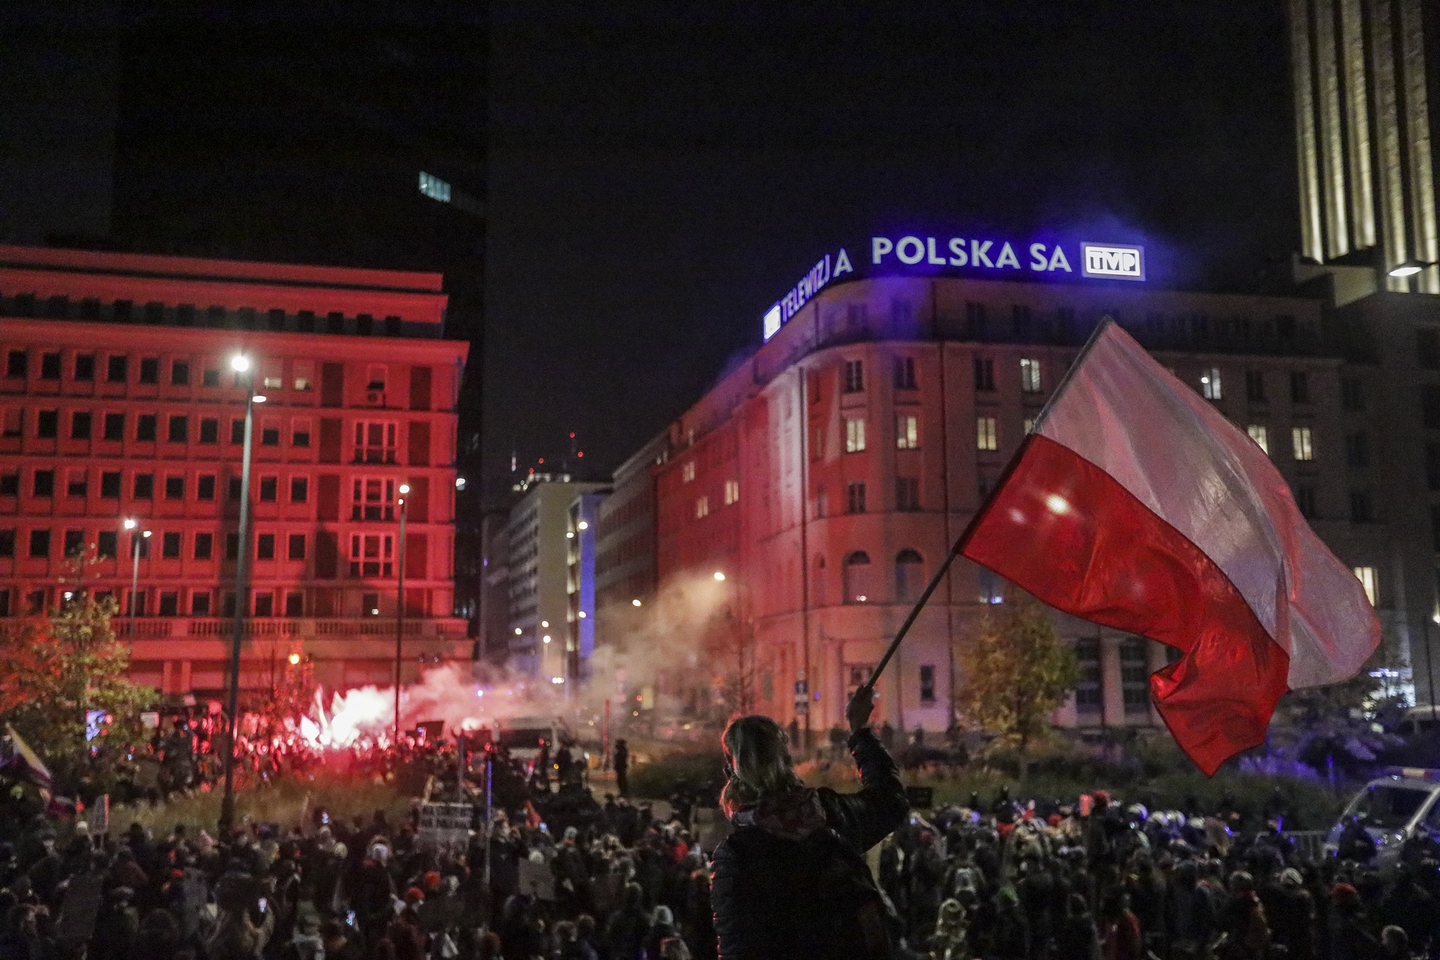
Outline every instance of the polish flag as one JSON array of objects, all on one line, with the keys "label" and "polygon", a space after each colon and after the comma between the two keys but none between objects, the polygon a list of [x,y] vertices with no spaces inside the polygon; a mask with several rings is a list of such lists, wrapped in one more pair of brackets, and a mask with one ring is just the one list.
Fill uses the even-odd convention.
[{"label": "polish flag", "polygon": [[1152,697],[1176,740],[1202,770],[1211,775],[1227,757],[1261,743],[1274,708],[1286,690],[1330,684],[1354,676],[1380,642],[1380,624],[1359,580],[1308,527],[1282,477],[1263,450],[1212,406],[1157,363],[1115,323],[1106,322],[1082,354],[968,531],[960,552],[1068,614],[1164,643],[1180,651],[1180,658],[1151,677]]}]

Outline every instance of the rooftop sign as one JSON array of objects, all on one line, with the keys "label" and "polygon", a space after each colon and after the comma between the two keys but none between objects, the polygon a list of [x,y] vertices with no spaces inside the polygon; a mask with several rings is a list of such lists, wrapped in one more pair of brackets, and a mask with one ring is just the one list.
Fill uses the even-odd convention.
[{"label": "rooftop sign", "polygon": [[909,235],[901,236],[872,236],[858,272],[846,247],[818,261],[763,317],[763,336],[767,341],[826,285],[836,280],[870,276],[940,275],[1019,276],[1054,278],[1078,276],[1083,279],[1145,281],[1144,246],[1112,243],[1017,242],[995,237],[944,237]]}]

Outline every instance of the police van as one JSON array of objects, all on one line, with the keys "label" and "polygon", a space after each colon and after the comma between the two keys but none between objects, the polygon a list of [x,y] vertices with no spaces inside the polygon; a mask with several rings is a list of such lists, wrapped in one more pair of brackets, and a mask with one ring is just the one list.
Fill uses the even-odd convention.
[{"label": "police van", "polygon": [[1337,856],[1346,826],[1354,820],[1376,844],[1376,866],[1383,870],[1392,869],[1398,864],[1403,844],[1421,832],[1440,836],[1440,770],[1427,768],[1398,767],[1389,769],[1385,775],[1370,781],[1352,798],[1325,840],[1324,851],[1327,856]]}]

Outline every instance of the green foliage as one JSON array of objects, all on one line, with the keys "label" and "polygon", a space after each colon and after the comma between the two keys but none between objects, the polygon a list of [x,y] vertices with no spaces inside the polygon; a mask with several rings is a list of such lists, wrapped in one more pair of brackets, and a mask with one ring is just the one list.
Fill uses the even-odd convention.
[{"label": "green foliage", "polygon": [[112,598],[99,599],[85,593],[47,614],[26,619],[18,629],[0,634],[0,661],[7,665],[0,673],[0,720],[11,723],[47,763],[60,784],[64,785],[91,765],[85,738],[87,710],[105,710],[110,719],[93,746],[130,743],[144,737],[138,715],[155,701],[155,690],[131,684],[124,676],[129,664],[129,646],[116,638],[111,622],[116,608]]},{"label": "green foliage", "polygon": [[1073,652],[1063,643],[1042,605],[1027,596],[1006,604],[1003,612],[997,617],[987,613],[971,642],[961,650],[961,664],[966,683],[961,695],[961,707],[965,714],[983,729],[1016,741],[1022,750],[1049,730],[1049,718],[1080,678]]}]

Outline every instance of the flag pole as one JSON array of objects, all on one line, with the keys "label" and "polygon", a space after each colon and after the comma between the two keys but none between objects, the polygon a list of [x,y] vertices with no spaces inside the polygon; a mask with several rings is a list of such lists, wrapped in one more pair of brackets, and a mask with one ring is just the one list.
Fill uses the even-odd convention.
[{"label": "flag pole", "polygon": [[920,613],[947,573],[952,564],[963,552],[979,523],[986,514],[992,501],[1021,460],[1033,437],[1058,399],[1072,380],[1074,374],[1105,330],[1113,321],[1110,315],[1102,317],[1037,417],[1031,431],[1006,466],[1000,477],[962,532],[905,619],[882,657],[877,663],[867,681],[856,692],[867,690],[872,693],[879,678]]}]

